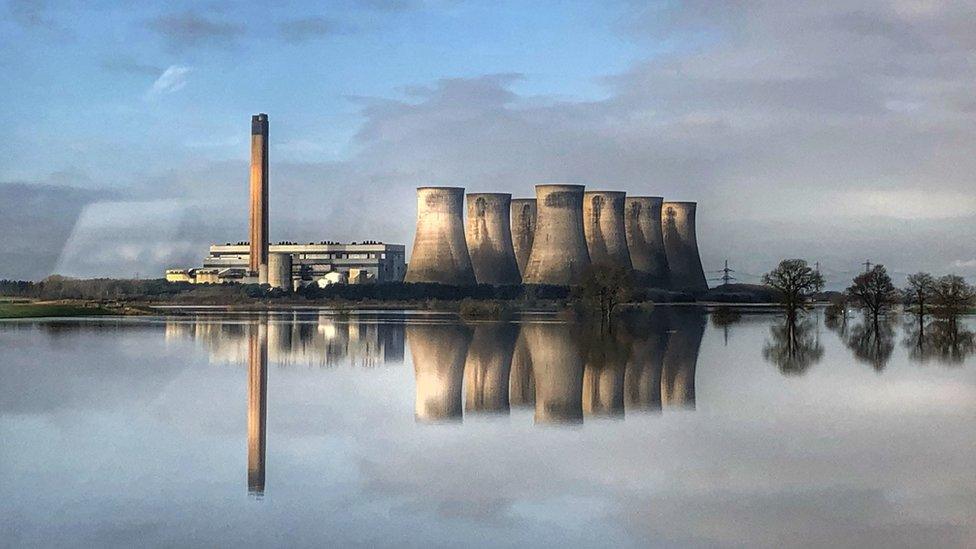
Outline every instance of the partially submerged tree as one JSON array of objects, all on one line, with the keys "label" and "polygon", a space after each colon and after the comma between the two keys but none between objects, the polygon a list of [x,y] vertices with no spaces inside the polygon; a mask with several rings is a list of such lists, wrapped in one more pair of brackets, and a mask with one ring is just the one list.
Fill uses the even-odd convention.
[{"label": "partially submerged tree", "polygon": [[934,286],[932,302],[934,313],[940,318],[954,324],[959,316],[971,310],[976,304],[976,290],[961,277],[957,275],[946,275],[937,280]]},{"label": "partially submerged tree", "polygon": [[916,315],[921,319],[928,314],[936,289],[936,280],[931,274],[923,272],[919,272],[908,276],[908,287],[903,290],[906,304],[913,307]]},{"label": "partially submerged tree", "polygon": [[762,280],[764,284],[777,290],[781,296],[781,301],[787,312],[787,316],[791,321],[795,319],[798,311],[805,307],[807,302],[811,296],[822,289],[824,285],[824,279],[820,273],[809,266],[805,260],[799,259],[787,259],[780,262],[776,268],[763,276]]},{"label": "partially submerged tree", "polygon": [[581,284],[578,289],[579,294],[584,304],[600,313],[601,323],[608,326],[615,308],[629,298],[633,288],[632,272],[628,269],[616,266],[600,265],[594,265],[585,272]]},{"label": "partially submerged tree", "polygon": [[899,294],[893,284],[891,279],[883,265],[876,265],[870,270],[860,274],[855,277],[851,286],[845,291],[855,306],[861,308],[873,321],[876,326],[880,317],[891,309],[898,302]]}]

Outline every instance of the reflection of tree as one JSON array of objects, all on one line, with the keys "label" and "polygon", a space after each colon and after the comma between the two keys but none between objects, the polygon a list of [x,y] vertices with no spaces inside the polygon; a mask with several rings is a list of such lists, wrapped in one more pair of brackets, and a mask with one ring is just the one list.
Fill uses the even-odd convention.
[{"label": "reflection of tree", "polygon": [[817,336],[816,327],[810,319],[796,320],[792,321],[786,318],[783,323],[772,326],[770,330],[771,340],[766,342],[763,351],[763,355],[766,360],[778,366],[781,372],[786,375],[798,375],[804,373],[808,368],[822,359],[824,350]]},{"label": "reflection of tree", "polygon": [[959,327],[958,323],[950,320],[940,319],[928,323],[920,322],[913,322],[905,327],[906,335],[902,343],[908,350],[910,359],[919,363],[926,363],[933,361],[948,365],[958,365],[964,362],[968,357],[976,352],[976,334],[969,330]]},{"label": "reflection of tree", "polygon": [[846,345],[853,353],[855,358],[864,363],[869,364],[877,371],[882,371],[891,357],[895,346],[893,324],[892,320],[883,318],[876,322],[869,318],[850,328],[844,341]]}]

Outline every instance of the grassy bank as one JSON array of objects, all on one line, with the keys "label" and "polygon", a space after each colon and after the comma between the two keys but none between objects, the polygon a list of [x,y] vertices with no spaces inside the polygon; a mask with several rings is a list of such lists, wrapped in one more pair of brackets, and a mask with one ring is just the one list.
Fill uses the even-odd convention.
[{"label": "grassy bank", "polygon": [[93,306],[85,304],[57,303],[36,303],[0,302],[0,319],[23,318],[62,317],[72,317],[120,314],[119,312],[99,306]]}]

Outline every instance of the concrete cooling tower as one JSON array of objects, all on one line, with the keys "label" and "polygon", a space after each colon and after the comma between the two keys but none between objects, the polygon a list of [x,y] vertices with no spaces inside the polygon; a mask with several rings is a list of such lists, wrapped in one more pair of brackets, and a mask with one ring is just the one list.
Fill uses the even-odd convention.
[{"label": "concrete cooling tower", "polygon": [[708,289],[699,253],[695,226],[696,212],[696,202],[664,202],[662,206],[662,229],[664,242],[671,279],[671,288],[679,291],[700,292]]},{"label": "concrete cooling tower", "polygon": [[475,277],[465,239],[463,217],[463,205],[464,189],[451,187],[422,187],[417,189],[418,207],[416,232],[412,253],[405,277],[404,282],[423,282],[462,286],[475,284]]},{"label": "concrete cooling tower", "polygon": [[638,283],[657,288],[669,288],[669,270],[664,243],[661,213],[662,212],[663,197],[627,197],[625,201],[625,232],[631,259]]},{"label": "concrete cooling tower", "polygon": [[524,275],[527,263],[532,250],[533,241],[535,233],[537,214],[536,199],[512,199],[511,204],[511,230],[515,255],[520,274]]},{"label": "concrete cooling tower", "polygon": [[472,336],[470,328],[461,325],[439,324],[411,324],[405,328],[407,342],[410,346],[415,372],[415,419],[422,422],[453,420],[460,420],[463,414],[461,396],[464,366],[467,353]]},{"label": "concrete cooling tower", "polygon": [[511,323],[493,323],[476,323],[466,359],[464,372],[465,412],[481,412],[508,413],[510,408],[509,397],[510,371],[515,343],[519,332],[518,325]]},{"label": "concrete cooling tower", "polygon": [[578,335],[574,333],[573,325],[562,323],[536,322],[522,325],[522,330],[531,356],[535,387],[535,423],[580,423],[583,417],[582,402],[582,385],[584,366],[584,359]]},{"label": "concrete cooling tower", "polygon": [[583,208],[584,232],[591,263],[597,265],[620,267],[630,270],[632,266],[625,233],[624,210],[626,193],[614,191],[589,191],[584,193]]},{"label": "concrete cooling tower", "polygon": [[508,285],[521,284],[521,278],[514,251],[510,222],[511,195],[503,193],[473,193],[467,195],[467,206],[466,241],[476,280],[479,284]]},{"label": "concrete cooling tower", "polygon": [[579,283],[585,270],[590,266],[590,259],[583,228],[583,199],[584,187],[580,185],[536,185],[537,223],[531,252],[523,276],[523,283],[531,284],[574,285]]},{"label": "concrete cooling tower", "polygon": [[293,291],[292,270],[292,254],[275,252],[268,255],[268,283],[273,288],[279,288],[288,291]]}]

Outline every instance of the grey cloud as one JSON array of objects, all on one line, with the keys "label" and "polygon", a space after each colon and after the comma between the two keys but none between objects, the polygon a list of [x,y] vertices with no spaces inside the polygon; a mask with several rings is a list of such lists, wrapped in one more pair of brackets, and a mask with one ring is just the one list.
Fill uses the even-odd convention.
[{"label": "grey cloud", "polygon": [[165,41],[169,50],[178,51],[208,46],[221,47],[233,47],[244,32],[243,26],[221,21],[212,20],[192,11],[182,13],[159,16],[148,22],[148,27],[159,34]]},{"label": "grey cloud", "polygon": [[296,19],[283,22],[278,25],[279,33],[284,40],[288,42],[297,44],[326,37],[339,32],[339,28],[335,22],[321,17],[307,17],[309,18]]},{"label": "grey cloud", "polygon": [[108,192],[82,189],[63,185],[16,183],[0,183],[0,250],[4,250],[0,258],[0,278],[17,279],[40,279],[52,273],[78,217],[86,205],[106,197]]}]

